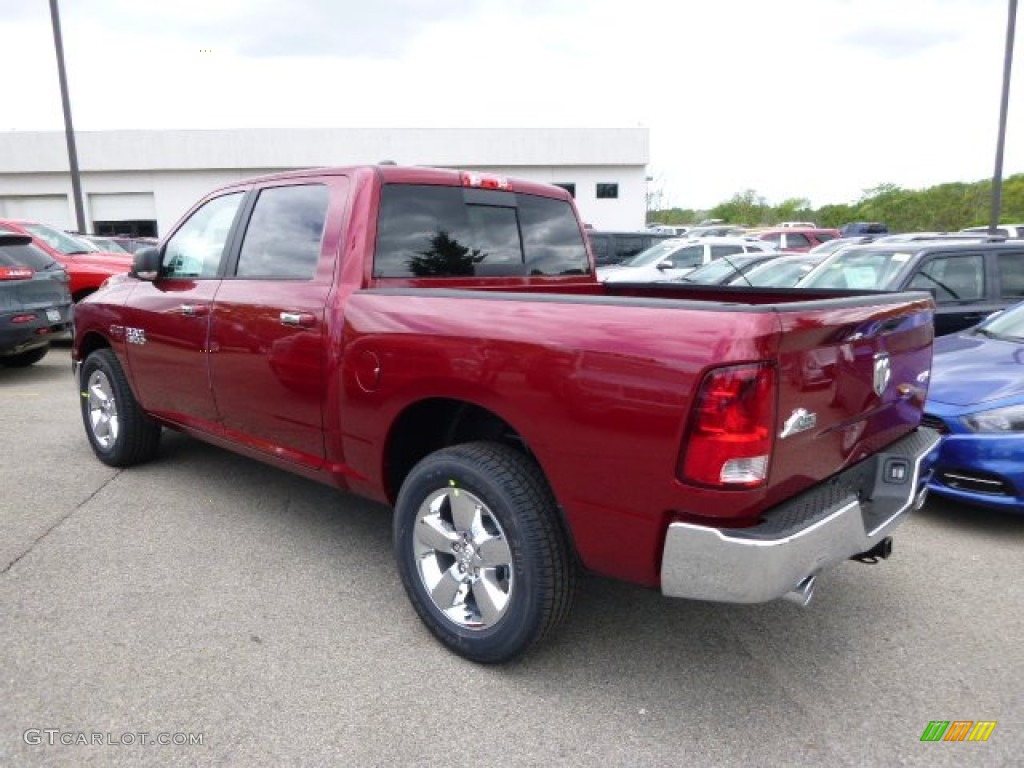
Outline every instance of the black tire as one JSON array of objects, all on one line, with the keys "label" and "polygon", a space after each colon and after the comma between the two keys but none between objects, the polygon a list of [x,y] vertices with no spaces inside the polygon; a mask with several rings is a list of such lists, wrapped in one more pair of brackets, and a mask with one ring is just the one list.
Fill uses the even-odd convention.
[{"label": "black tire", "polygon": [[49,350],[49,343],[47,345],[9,356],[0,357],[0,363],[6,367],[17,368],[29,367],[42,360],[47,354]]},{"label": "black tire", "polygon": [[158,448],[162,427],[145,415],[135,398],[116,356],[111,349],[99,349],[90,354],[83,363],[80,374],[81,395],[80,400],[83,421],[88,439],[96,456],[104,463],[116,467],[125,467],[145,462],[154,456]]},{"label": "black tire", "polygon": [[[577,571],[565,533],[560,523],[554,497],[537,464],[521,452],[496,443],[476,442],[445,448],[427,456],[412,469],[402,485],[395,508],[393,540],[400,578],[419,616],[434,635],[452,651],[474,662],[505,663],[527,652],[566,617],[576,591]],[[463,521],[469,508],[479,524],[458,526],[455,513]],[[443,595],[439,601],[432,597],[428,582],[435,578],[433,593]],[[459,584],[450,601],[446,597]]]}]

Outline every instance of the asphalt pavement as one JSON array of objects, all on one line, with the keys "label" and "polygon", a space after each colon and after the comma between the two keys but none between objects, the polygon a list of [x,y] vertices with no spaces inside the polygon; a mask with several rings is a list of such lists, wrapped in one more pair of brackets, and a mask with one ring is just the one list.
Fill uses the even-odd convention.
[{"label": "asphalt pavement", "polygon": [[[876,566],[846,563],[819,578],[814,601],[805,609],[786,602],[744,606],[669,600],[651,591],[597,577],[585,578],[570,620],[547,643],[516,664],[489,668],[464,661],[443,649],[421,625],[403,592],[390,554],[390,510],[167,431],[158,461],[128,470],[109,469],[94,458],[84,436],[66,342],[30,370],[0,369],[0,676],[0,766],[92,765],[625,766],[1020,766],[1024,746],[1024,518],[931,500],[896,534],[893,558]],[[996,721],[987,742],[921,742],[930,721]]]}]

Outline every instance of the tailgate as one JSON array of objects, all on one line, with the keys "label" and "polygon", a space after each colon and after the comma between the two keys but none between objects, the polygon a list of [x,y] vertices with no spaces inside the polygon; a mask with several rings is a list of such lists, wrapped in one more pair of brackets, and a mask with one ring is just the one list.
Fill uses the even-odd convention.
[{"label": "tailgate", "polygon": [[836,300],[822,304],[780,307],[779,388],[776,437],[769,479],[770,496],[777,501],[828,477],[875,452],[913,430],[920,422],[931,366],[934,304],[926,294],[909,293]]}]

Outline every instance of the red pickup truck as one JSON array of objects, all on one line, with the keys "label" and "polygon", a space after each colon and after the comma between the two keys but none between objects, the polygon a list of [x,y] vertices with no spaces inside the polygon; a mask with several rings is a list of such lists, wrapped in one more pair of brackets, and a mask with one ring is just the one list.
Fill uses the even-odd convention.
[{"label": "red pickup truck", "polygon": [[154,458],[165,426],[394,507],[394,550],[402,581],[421,619],[447,647],[475,661],[502,662],[527,651],[566,615],[580,568],[623,579],[683,598],[755,603],[786,596],[806,605],[817,573],[850,558],[870,561],[889,556],[890,533],[923,498],[927,457],[937,435],[918,426],[927,388],[933,333],[931,296],[923,293],[875,294],[598,283],[572,199],[557,187],[465,172],[380,165],[287,173],[242,182],[213,192],[188,212],[157,249],[138,252],[132,273],[115,278],[77,307],[73,351],[85,431],[98,459],[116,467]]}]

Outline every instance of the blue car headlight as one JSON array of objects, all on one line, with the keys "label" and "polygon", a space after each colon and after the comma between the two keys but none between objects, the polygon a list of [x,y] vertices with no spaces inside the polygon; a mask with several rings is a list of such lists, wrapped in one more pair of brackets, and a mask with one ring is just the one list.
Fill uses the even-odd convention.
[{"label": "blue car headlight", "polygon": [[1012,406],[979,412],[962,417],[962,420],[971,431],[979,433],[1001,433],[1024,432],[1024,404]]}]

